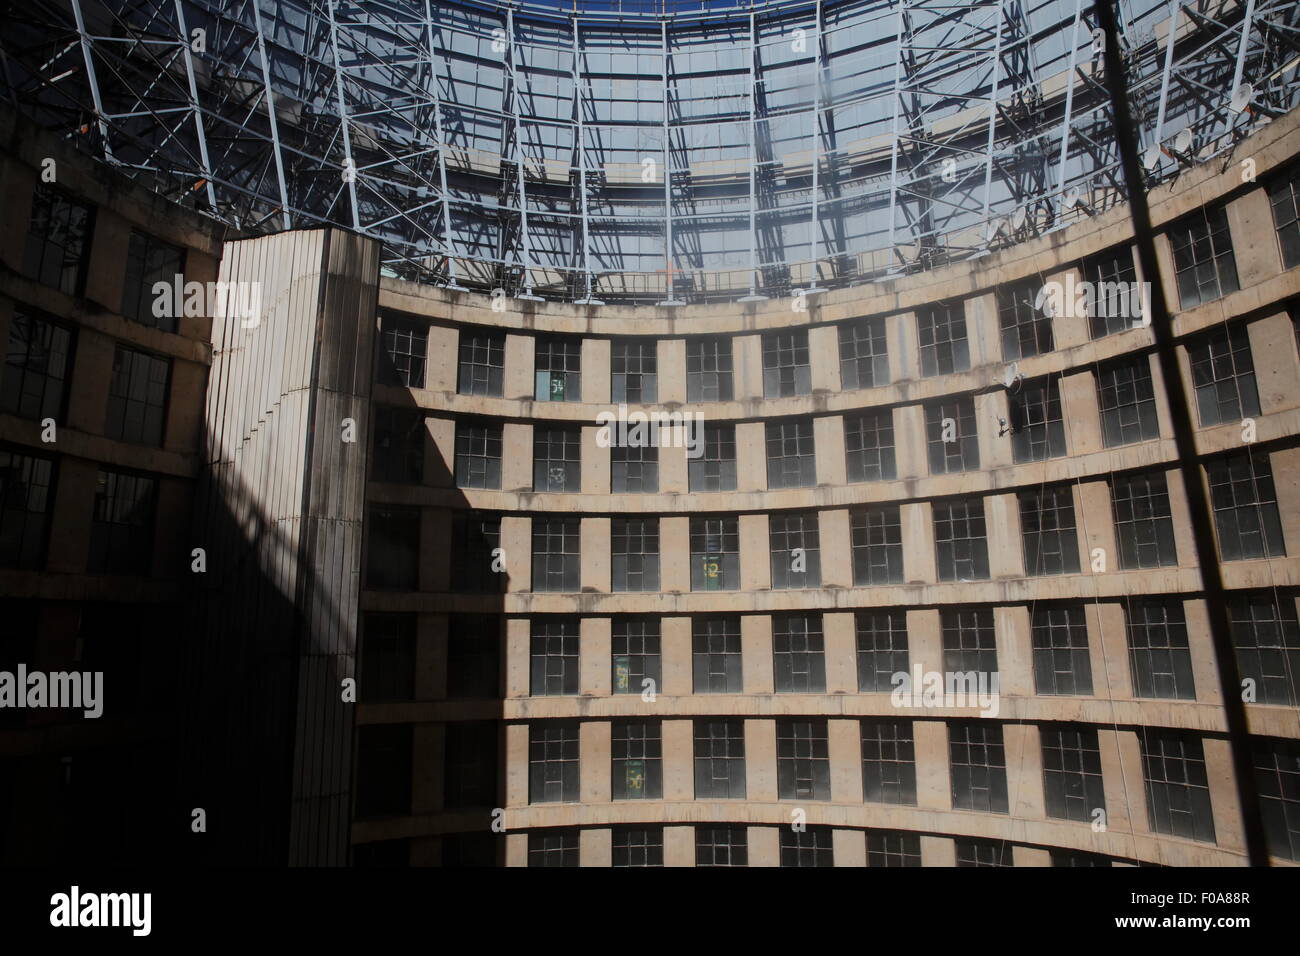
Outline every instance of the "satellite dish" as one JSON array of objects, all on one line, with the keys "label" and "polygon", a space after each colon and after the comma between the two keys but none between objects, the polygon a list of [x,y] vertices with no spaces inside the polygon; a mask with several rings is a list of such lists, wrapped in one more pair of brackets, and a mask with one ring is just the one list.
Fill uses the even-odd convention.
[{"label": "satellite dish", "polygon": [[1041,286],[1034,300],[1034,308],[1048,318],[1054,318],[1055,307],[1049,286],[1045,284]]},{"label": "satellite dish", "polygon": [[1006,231],[1007,225],[1007,220],[1000,218],[990,220],[987,226],[986,237],[987,242],[991,243],[1001,234]]},{"label": "satellite dish", "polygon": [[1187,153],[1191,150],[1193,143],[1193,135],[1191,129],[1185,128],[1176,135],[1174,142],[1174,149],[1181,153]]},{"label": "satellite dish", "polygon": [[1002,382],[1004,388],[1010,390],[1020,381],[1021,377],[1018,367],[1018,363],[1013,362],[1007,366],[1004,372]]},{"label": "satellite dish", "polygon": [[1022,207],[1017,209],[1013,215],[1011,222],[1013,231],[1017,232],[1023,228],[1027,220],[1027,211]]},{"label": "satellite dish", "polygon": [[1249,83],[1242,82],[1233,93],[1230,102],[1230,107],[1233,112],[1240,113],[1249,109],[1255,94],[1253,86]]},{"label": "satellite dish", "polygon": [[1062,205],[1065,210],[1073,210],[1080,204],[1081,196],[1081,190],[1077,187],[1073,187],[1064,194],[1062,201]]},{"label": "satellite dish", "polygon": [[1148,170],[1154,170],[1159,166],[1163,153],[1159,144],[1154,144],[1146,149],[1143,153],[1142,158],[1143,166]]}]

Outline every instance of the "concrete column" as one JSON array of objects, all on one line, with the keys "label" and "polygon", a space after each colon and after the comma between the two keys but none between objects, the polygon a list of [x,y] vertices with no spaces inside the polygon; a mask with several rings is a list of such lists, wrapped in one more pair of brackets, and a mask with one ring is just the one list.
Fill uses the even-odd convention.
[{"label": "concrete column", "polygon": [[528,867],[528,833],[523,833],[514,834],[506,833],[506,867]]},{"label": "concrete column", "polygon": [[990,574],[992,579],[1023,578],[1025,574],[1018,497],[1013,493],[984,496],[984,502]]},{"label": "concrete column", "polygon": [[[191,401],[189,396],[202,396],[206,387],[208,370],[206,366],[193,362],[173,360],[169,386],[169,394],[164,432],[164,448],[189,455],[196,451],[199,432],[199,423],[203,413],[201,401]],[[0,329],[5,338],[0,340],[7,342],[7,329]]]},{"label": "concrete column", "polygon": [[780,832],[778,827],[768,826],[749,826],[747,835],[748,845],[748,866],[753,867],[778,867],[780,863]]},{"label": "concrete column", "polygon": [[[1123,765],[1129,756],[1122,750],[1120,736],[1129,732],[1098,726],[1097,733],[1101,765],[1107,830],[1123,833],[1131,829],[1131,814],[1135,811],[1145,821],[1145,803],[1132,803],[1136,796],[1128,786],[1130,767]],[[1141,767],[1137,766],[1138,783],[1141,788]]]},{"label": "concrete column", "polygon": [[741,335],[732,338],[734,398],[738,401],[763,397],[762,354],[761,335]]},{"label": "concrete column", "polygon": [[765,491],[767,487],[766,432],[764,422],[741,422],[735,426],[737,474],[737,490],[742,492]]},{"label": "concrete column", "polygon": [[665,826],[663,831],[664,849],[664,867],[693,867],[695,863],[695,838],[693,826]]},{"label": "concrete column", "polygon": [[608,828],[581,829],[579,836],[579,859],[581,867],[602,867],[607,868],[612,866],[612,830]]},{"label": "concrete column", "polygon": [[688,801],[694,798],[693,750],[693,719],[677,719],[662,721],[663,779],[663,800],[668,801]]},{"label": "concrete column", "polygon": [[1043,767],[1039,727],[1035,724],[1007,724],[1003,725],[1004,751],[1006,760],[1009,815],[1014,819],[1045,819],[1045,797],[1043,785]]},{"label": "concrete column", "polygon": [[906,612],[906,624],[908,637],[909,665],[912,672],[919,668],[924,672],[944,670],[939,609],[906,610]]},{"label": "concrete column", "polygon": [[583,617],[580,622],[579,695],[602,697],[612,695],[612,623],[609,617]]},{"label": "concrete column", "polygon": [[611,593],[611,519],[599,517],[583,517],[580,522],[580,537],[581,565],[580,580],[583,591],[592,591],[600,593]]},{"label": "concrete column", "polygon": [[738,524],[740,544],[741,566],[741,589],[745,591],[771,590],[771,582],[770,539],[769,535],[768,518],[767,514],[741,514]]},{"label": "concrete column", "polygon": [[1168,398],[1168,393],[1161,366],[1155,354],[1153,353],[1137,360],[1146,362],[1150,369],[1155,401],[1160,438],[1172,438],[1173,434],[1171,424],[1172,416]]},{"label": "concrete column", "polygon": [[1078,482],[1075,491],[1076,511],[1079,534],[1084,550],[1083,568],[1091,568],[1093,551],[1101,548],[1106,573],[1119,570],[1119,556],[1115,536],[1110,490],[1108,483],[1103,479]]},{"label": "concrete column", "polygon": [[832,588],[853,588],[853,574],[851,550],[851,532],[850,515],[847,508],[819,511],[818,517],[821,563],[822,586]]},{"label": "concrete column", "polygon": [[505,422],[503,428],[502,491],[529,492],[533,490],[534,441],[532,425],[528,424]]},{"label": "concrete column", "polygon": [[581,491],[585,494],[611,494],[611,449],[607,447],[600,447],[597,440],[597,435],[600,430],[599,426],[582,426],[581,433]]},{"label": "concrete column", "polygon": [[507,575],[507,588],[509,592],[526,592],[531,590],[532,532],[532,518],[508,514],[502,516],[501,525],[500,544],[504,552]]},{"label": "concrete column", "polygon": [[1062,376],[1058,385],[1067,446],[1072,455],[1085,455],[1102,450],[1104,446],[1100,421],[1100,412],[1093,369],[1087,368]]},{"label": "concrete column", "polygon": [[583,804],[606,803],[611,802],[611,724],[608,720],[596,721],[583,721],[580,725],[579,745],[580,749],[580,799]]},{"label": "concrete column", "polygon": [[581,346],[581,364],[582,370],[581,397],[583,402],[589,404],[609,404],[611,400],[611,345],[609,339],[583,338]]},{"label": "concrete column", "polygon": [[1098,696],[1116,699],[1133,699],[1135,690],[1131,681],[1125,612],[1118,600],[1099,603],[1085,603],[1085,615],[1089,625],[1090,649],[1095,633],[1099,638],[1095,643],[1101,650],[1102,666],[1094,669],[1094,691]]},{"label": "concrete column", "polygon": [[1283,269],[1270,203],[1266,189],[1260,186],[1230,201],[1227,206],[1227,216],[1240,288],[1246,289],[1281,273]]},{"label": "concrete column", "polygon": [[661,660],[662,694],[669,696],[687,696],[693,693],[693,655],[691,618],[683,616],[661,618]]},{"label": "concrete column", "polygon": [[72,388],[69,394],[66,427],[95,435],[104,435],[108,389],[111,380],[116,344],[114,340],[82,325],[78,330],[71,379],[83,387]]},{"label": "concrete column", "polygon": [[971,364],[972,369],[982,365],[1002,363],[999,322],[996,295],[990,292],[965,299],[964,303]]},{"label": "concrete column", "polygon": [[[1099,737],[1102,732],[1114,733],[1118,751],[1117,769],[1123,771],[1119,779],[1127,800],[1128,816],[1131,833],[1139,834],[1151,833],[1145,787],[1145,777],[1140,740],[1135,730],[1099,731]],[[1108,807],[1119,806],[1119,802],[1112,804],[1111,791],[1108,786],[1106,791]],[[1103,750],[1103,775],[1107,772],[1106,754]],[[1108,809],[1108,816],[1114,821],[1114,812]]]},{"label": "concrete column", "polygon": [[[455,421],[450,418],[427,416],[425,420],[425,459],[424,484],[436,487],[455,487]],[[431,455],[433,467],[428,467]]]},{"label": "concrete column", "polygon": [[[530,400],[534,399],[535,375],[535,340],[532,335],[507,332],[504,353],[503,394],[505,398],[517,400]],[[508,442],[506,447],[511,447]]]},{"label": "concrete column", "polygon": [[825,650],[827,692],[831,694],[856,694],[858,689],[855,621],[853,612],[831,612],[822,615]]},{"label": "concrete column", "polygon": [[[0,167],[0,193],[6,197],[6,204],[10,211],[6,217],[13,227],[5,230],[0,235],[0,259],[16,272],[23,272],[26,242],[31,215],[33,194],[37,181],[36,171],[12,157],[7,157]],[[0,341],[7,342],[7,334]]]},{"label": "concrete column", "polygon": [[152,573],[154,577],[175,579],[191,571],[190,516],[192,512],[194,485],[190,482],[162,476],[158,482],[152,561]]},{"label": "concrete column", "polygon": [[672,516],[660,518],[660,590],[667,593],[688,593],[691,589],[690,562],[689,516]]},{"label": "concrete column", "polygon": [[662,339],[657,342],[656,352],[657,364],[657,395],[659,404],[687,403],[686,339]]},{"label": "concrete column", "polygon": [[916,761],[918,807],[922,809],[949,810],[952,804],[949,749],[946,723],[941,720],[913,720],[914,749]]},{"label": "concrete column", "polygon": [[1203,599],[1184,599],[1183,604],[1197,702],[1223,705],[1216,657],[1212,643],[1207,609]]},{"label": "concrete column", "polygon": [[847,482],[847,478],[843,418],[837,415],[820,417],[813,420],[816,464],[816,477],[819,485],[844,486]]},{"label": "concrete column", "polygon": [[414,700],[446,699],[447,695],[449,625],[447,614],[418,614],[415,653],[415,672],[413,686]]},{"label": "concrete column", "polygon": [[527,806],[529,802],[529,726],[525,723],[511,723],[506,726],[506,802],[508,807],[520,807]]},{"label": "concrete column", "polygon": [[446,724],[416,724],[413,729],[412,814],[417,815],[437,812],[443,808],[445,783],[443,769],[445,765]]},{"label": "concrete column", "polygon": [[831,797],[834,802],[859,804],[863,803],[862,758],[860,722],[856,719],[830,719],[828,723],[828,749],[831,774]]},{"label": "concrete column", "polygon": [[[1219,737],[1203,737],[1202,742],[1208,780],[1212,782],[1211,789],[1212,810],[1215,832],[1215,842],[1219,847],[1239,851],[1245,848],[1240,804],[1235,787],[1225,784],[1235,778],[1229,741]],[[1213,782],[1222,782],[1226,785],[1213,786]]]},{"label": "concrete column", "polygon": [[922,867],[956,867],[956,853],[954,840],[948,837],[942,837],[920,836]]},{"label": "concrete column", "polygon": [[926,477],[929,473],[928,454],[924,408],[920,405],[895,406],[892,411],[895,447],[896,476],[901,479]]},{"label": "concrete column", "polygon": [[86,298],[103,306],[111,313],[120,314],[125,280],[124,256],[129,247],[131,228],[129,223],[106,206],[98,206],[94,216],[93,233],[90,239],[84,291]]},{"label": "concrete column", "polygon": [[[689,464],[688,449],[681,447],[660,447],[658,454],[659,458],[659,493],[684,495],[689,493]],[[701,434],[700,441],[704,440]]]},{"label": "concrete column", "polygon": [[771,616],[764,614],[748,614],[741,617],[741,639],[743,686],[745,695],[775,694],[772,625]]},{"label": "concrete column", "polygon": [[744,726],[746,765],[746,792],[748,800],[754,802],[772,802],[777,800],[776,749],[776,725],[773,719],[747,719]]},{"label": "concrete column", "polygon": [[1300,356],[1295,345],[1295,334],[1289,314],[1284,311],[1251,322],[1246,326],[1262,413],[1268,414],[1296,407],[1300,402],[1295,383],[1300,382]]},{"label": "concrete column", "polygon": [[1011,433],[1000,434],[999,420],[1010,422],[1010,407],[1007,392],[1000,390],[974,396],[975,417],[981,470],[988,471],[1012,466],[1014,462],[1014,453]]},{"label": "concrete column", "polygon": [[834,325],[820,325],[811,327],[808,331],[811,380],[813,392],[824,390],[833,393],[839,393],[842,389],[839,358],[838,327]]},{"label": "concrete column", "polygon": [[442,391],[452,394],[456,393],[459,364],[458,339],[458,330],[453,327],[434,324],[429,327],[427,339],[425,389],[431,391]]},{"label": "concrete column", "polygon": [[[1196,549],[1191,524],[1190,511],[1181,471],[1176,468],[1167,468],[1165,472],[1174,535],[1177,564],[1181,567],[1194,567],[1196,563]],[[1202,474],[1201,480],[1204,481],[1203,473],[1198,470],[1198,474]]]},{"label": "concrete column", "polygon": [[[1082,314],[1074,315],[1075,309],[1068,308],[1064,315],[1052,317],[1053,342],[1056,350],[1063,350],[1087,343],[1090,339],[1088,315]],[[1062,289],[1077,288],[1084,278],[1081,270],[1076,266],[1046,275],[1046,282],[1059,284]]]},{"label": "concrete column", "polygon": [[1269,456],[1272,470],[1285,547],[1288,554],[1300,556],[1300,447],[1275,449]]},{"label": "concrete column", "polygon": [[1014,844],[1012,848],[1013,856],[1013,866],[1018,867],[1052,867],[1051,851]]},{"label": "concrete column", "polygon": [[999,693],[1004,696],[1018,696],[1031,697],[1035,694],[1030,610],[1025,604],[994,607],[994,616],[997,647],[999,682]]},{"label": "concrete column", "polygon": [[[1171,310],[1182,310],[1181,300],[1178,292],[1171,245],[1167,232],[1157,232],[1155,236],[1156,255],[1159,275],[1151,277],[1141,276],[1144,281],[1161,282],[1166,301],[1170,304]],[[1135,255],[1134,258],[1136,262],[1140,258]]]},{"label": "concrete column", "polygon": [[835,829],[833,833],[833,846],[834,862],[836,867],[863,867],[867,865],[866,843],[863,831],[854,829]]},{"label": "concrete column", "polygon": [[915,312],[905,312],[890,316],[886,320],[886,344],[889,361],[891,383],[920,378],[919,363],[919,350]]},{"label": "concrete column", "polygon": [[444,592],[450,589],[450,548],[452,517],[449,511],[431,508],[421,508],[420,513],[421,523],[418,554],[419,568],[419,590],[427,592]]},{"label": "concrete column", "polygon": [[937,584],[937,567],[933,539],[933,515],[932,504],[928,501],[918,501],[900,505],[900,525],[903,548],[904,580],[910,584]]},{"label": "concrete column", "polygon": [[506,698],[522,698],[530,695],[531,670],[531,628],[529,619],[512,617],[506,620],[505,692]]}]

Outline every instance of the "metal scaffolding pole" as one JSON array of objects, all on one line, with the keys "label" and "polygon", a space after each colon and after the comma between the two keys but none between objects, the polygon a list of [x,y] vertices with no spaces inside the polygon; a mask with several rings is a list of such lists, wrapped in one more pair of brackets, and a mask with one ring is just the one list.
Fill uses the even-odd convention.
[{"label": "metal scaffolding pole", "polygon": [[517,56],[513,23],[513,8],[507,8],[506,26],[508,42],[508,56],[507,65],[511,86],[510,107],[514,132],[512,152],[516,169],[516,178],[518,193],[523,292],[517,298],[530,301],[543,301],[541,297],[534,294],[531,279],[532,262],[528,233],[528,217],[524,167],[524,157],[521,142],[522,126],[518,90]]},{"label": "metal scaffolding pole", "polygon": [[260,8],[260,0],[250,0],[254,14],[266,106],[270,127],[281,202],[282,226],[286,230],[291,228],[291,220],[286,182],[272,88],[269,61],[266,50],[265,36]]},{"label": "metal scaffolding pole", "polygon": [[820,232],[819,209],[819,168],[821,160],[820,108],[824,75],[822,5],[821,0],[817,0],[815,11],[816,51],[814,63],[814,76],[812,110],[811,238],[810,263],[811,277],[805,295],[815,295],[823,291],[817,284],[817,275],[819,262]]},{"label": "metal scaffolding pole", "polygon": [[1003,4],[1006,0],[998,0],[994,28],[995,34],[990,95],[989,100],[989,120],[987,142],[987,153],[985,161],[984,192],[982,214],[984,223],[988,223],[989,215],[993,160],[995,146],[999,80],[1001,60],[1001,42],[1003,27]]},{"label": "metal scaffolding pole", "polygon": [[336,17],[336,0],[329,0],[328,7],[330,30],[330,41],[335,80],[340,127],[345,158],[344,169],[344,182],[348,189],[353,229],[361,230],[355,183],[357,171],[351,150],[348,114],[345,103],[342,71],[338,50],[338,33]]},{"label": "metal scaffolding pole", "polygon": [[666,291],[665,299],[657,304],[664,306],[680,306],[686,304],[674,296],[673,219],[671,185],[671,133],[669,119],[669,87],[668,78],[669,52],[666,20],[660,20],[661,52],[663,167],[665,220],[665,257]]},{"label": "metal scaffolding pole", "polygon": [[424,0],[424,18],[429,58],[429,92],[433,100],[435,145],[437,149],[441,199],[441,212],[443,224],[443,247],[448,269],[448,278],[445,288],[455,291],[465,291],[457,282],[456,274],[455,257],[453,252],[450,216],[450,197],[448,189],[445,158],[446,146],[441,117],[441,102],[438,86],[437,66],[439,62],[435,51],[430,0]]},{"label": "metal scaffolding pole", "polygon": [[215,214],[217,207],[215,189],[212,180],[212,169],[208,153],[206,137],[198,95],[197,85],[193,63],[191,43],[181,0],[174,0],[174,5],[181,45],[185,62],[190,101],[202,166],[202,175],[204,179],[209,208]]},{"label": "metal scaffolding pole", "polygon": [[73,9],[93,104],[102,141],[105,158],[111,162],[115,162],[102,103],[101,95],[93,59],[90,38],[86,30],[80,0],[73,0]]},{"label": "metal scaffolding pole", "polygon": [[1074,81],[1077,62],[1078,30],[1082,15],[1083,0],[1075,0],[1075,10],[1070,39],[1070,53],[1068,62],[1066,96],[1062,126],[1057,193],[1058,210],[1062,207],[1067,176],[1068,155],[1074,91],[1075,85]]},{"label": "metal scaffolding pole", "polygon": [[582,255],[584,275],[584,295],[576,304],[599,305],[604,303],[592,298],[592,277],[590,261],[587,169],[585,159],[585,138],[583,113],[582,72],[580,66],[580,24],[576,15],[572,21],[572,80],[574,85],[575,137],[575,148],[578,160],[582,245]]},{"label": "metal scaffolding pole", "polygon": [[758,162],[756,140],[756,84],[757,36],[756,15],[751,12],[749,16],[750,31],[748,64],[749,122],[749,215],[750,285],[748,294],[740,298],[739,302],[753,302],[764,301],[769,297],[759,293],[759,274],[757,256],[756,221],[756,171]]},{"label": "metal scaffolding pole", "polygon": [[892,100],[893,104],[891,127],[891,150],[888,224],[889,222],[888,249],[890,254],[896,256],[896,234],[895,221],[898,187],[899,133],[898,124],[901,107],[902,87],[902,74],[904,59],[904,35],[907,0],[898,0],[896,19],[897,54],[895,63]]}]

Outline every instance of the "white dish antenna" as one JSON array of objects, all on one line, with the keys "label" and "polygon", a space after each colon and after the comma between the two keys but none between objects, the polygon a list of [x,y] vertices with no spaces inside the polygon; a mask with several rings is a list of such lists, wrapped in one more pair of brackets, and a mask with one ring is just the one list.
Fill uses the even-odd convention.
[{"label": "white dish antenna", "polygon": [[1234,91],[1230,100],[1230,107],[1233,112],[1240,113],[1248,110],[1255,95],[1254,87],[1249,83],[1243,82]]},{"label": "white dish antenna", "polygon": [[1021,375],[1018,368],[1018,363],[1013,362],[1008,365],[1004,371],[1002,382],[1004,388],[1011,390],[1021,379]]},{"label": "white dish antenna", "polygon": [[1027,220],[1027,211],[1022,207],[1016,210],[1012,216],[1011,223],[1013,232],[1018,232],[1023,228]]},{"label": "white dish antenna", "polygon": [[1189,128],[1185,128],[1176,135],[1174,142],[1174,148],[1177,152],[1185,154],[1189,153],[1193,145],[1193,136],[1192,132]]}]

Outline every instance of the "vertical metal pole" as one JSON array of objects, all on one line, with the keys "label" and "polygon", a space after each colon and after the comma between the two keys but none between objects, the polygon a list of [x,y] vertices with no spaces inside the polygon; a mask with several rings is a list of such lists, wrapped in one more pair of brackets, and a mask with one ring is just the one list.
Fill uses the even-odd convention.
[{"label": "vertical metal pole", "polygon": [[93,60],[91,45],[85,26],[80,0],[73,0],[73,8],[93,103],[102,140],[105,157],[111,162],[115,162],[108,133],[108,128],[105,118]]},{"label": "vertical metal pole", "polygon": [[661,59],[662,105],[663,165],[665,220],[665,242],[666,304],[675,304],[673,266],[673,215],[671,193],[670,136],[669,111],[668,62],[669,55],[667,35],[666,18],[661,23]]},{"label": "vertical metal pole", "polygon": [[590,300],[592,288],[588,234],[589,236],[589,222],[587,200],[587,171],[585,161],[585,139],[583,115],[582,79],[579,64],[580,53],[579,30],[579,19],[575,16],[572,21],[573,36],[572,45],[573,64],[572,69],[572,78],[574,85],[574,102],[576,118],[576,148],[579,164],[579,183],[582,230],[582,254],[584,274],[584,300]]},{"label": "vertical metal pole", "polygon": [[1068,151],[1077,58],[1078,30],[1081,19],[1083,0],[1075,0],[1075,13],[1071,34],[1069,64],[1067,75],[1067,88],[1061,138],[1057,195],[1058,209],[1063,201],[1067,171]]},{"label": "vertical metal pole", "polygon": [[891,156],[890,175],[888,248],[893,253],[896,241],[895,220],[898,186],[899,132],[898,126],[902,91],[902,73],[904,57],[904,34],[907,0],[898,0],[896,23],[897,49],[893,86],[893,111],[891,125]]},{"label": "vertical metal pole", "polygon": [[755,66],[757,55],[756,16],[752,11],[750,15],[749,70],[749,155],[750,159],[749,182],[749,226],[751,279],[749,292],[745,299],[754,300],[766,298],[758,294],[758,285],[759,281],[756,242],[756,169],[758,161],[756,143],[756,71]]},{"label": "vertical metal pole", "polygon": [[823,84],[822,1],[818,0],[815,10],[816,50],[814,77],[812,120],[812,142],[811,213],[811,274],[809,288],[816,288],[819,260],[819,168],[821,156],[820,107]]},{"label": "vertical metal pole", "polygon": [[438,90],[437,67],[438,61],[435,51],[433,35],[433,25],[429,0],[425,0],[425,21],[427,40],[429,48],[430,93],[434,104],[434,122],[435,142],[437,147],[441,197],[443,228],[443,245],[448,267],[448,279],[447,288],[455,290],[461,288],[456,280],[455,259],[453,252],[450,218],[450,197],[448,191],[445,158],[446,146],[441,119],[441,104]]},{"label": "vertical metal pole", "polygon": [[338,50],[337,24],[335,10],[337,0],[329,0],[328,9],[330,26],[331,48],[336,84],[336,91],[345,160],[345,168],[350,174],[345,180],[349,194],[353,228],[357,230],[361,228],[356,194],[355,179],[358,172],[351,152],[348,116],[344,100],[344,92],[341,65]]},{"label": "vertical metal pole", "polygon": [[511,93],[510,106],[514,123],[514,132],[513,151],[516,168],[520,221],[520,234],[524,292],[524,296],[533,296],[531,280],[531,256],[527,220],[527,205],[524,170],[524,158],[521,142],[522,131],[518,95],[518,76],[516,60],[515,37],[513,26],[513,8],[507,8],[507,30],[509,45],[508,67],[511,83]]},{"label": "vertical metal pole", "polygon": [[185,19],[181,0],[174,0],[174,5],[187,74],[191,105],[202,166],[202,174],[205,180],[206,191],[210,210],[216,214],[216,199],[201,110],[199,106],[198,92],[192,57],[191,41]]},{"label": "vertical metal pole", "polygon": [[1228,96],[1234,96],[1241,83],[1245,56],[1248,45],[1249,33],[1252,25],[1256,0],[1248,0],[1242,27],[1241,36],[1238,47],[1232,84]]},{"label": "vertical metal pole", "polygon": [[1000,57],[1003,26],[1003,0],[998,0],[995,25],[995,44],[993,53],[991,87],[989,102],[989,121],[984,184],[983,221],[987,223],[989,216],[993,156],[995,143],[996,117],[1000,71]]},{"label": "vertical metal pole", "polygon": [[[1168,20],[1168,32],[1166,44],[1165,56],[1153,145],[1159,146],[1162,139],[1173,59],[1175,40],[1178,22],[1179,0],[1170,0],[1170,10]],[[1111,42],[1108,37],[1106,43]]]},{"label": "vertical metal pole", "polygon": [[273,150],[277,173],[280,193],[283,228],[288,230],[291,226],[287,189],[271,83],[270,72],[259,0],[250,0],[254,13],[266,104],[273,144]]}]

